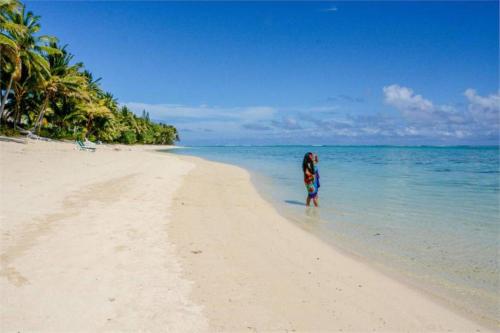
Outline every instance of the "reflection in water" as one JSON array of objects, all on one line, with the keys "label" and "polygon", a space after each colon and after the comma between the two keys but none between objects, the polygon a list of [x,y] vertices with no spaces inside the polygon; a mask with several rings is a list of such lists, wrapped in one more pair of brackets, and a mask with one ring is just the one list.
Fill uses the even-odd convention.
[{"label": "reflection in water", "polygon": [[304,226],[307,229],[313,229],[317,227],[321,222],[320,212],[319,208],[313,207],[306,207],[305,211],[306,219]]}]

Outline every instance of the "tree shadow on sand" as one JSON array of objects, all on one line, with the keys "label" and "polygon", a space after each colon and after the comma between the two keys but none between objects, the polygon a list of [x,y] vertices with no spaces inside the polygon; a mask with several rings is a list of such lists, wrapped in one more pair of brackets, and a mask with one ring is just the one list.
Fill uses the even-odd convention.
[{"label": "tree shadow on sand", "polygon": [[12,142],[16,143],[25,144],[27,143],[25,139],[23,138],[16,138],[10,137],[0,136],[0,141],[7,142]]}]

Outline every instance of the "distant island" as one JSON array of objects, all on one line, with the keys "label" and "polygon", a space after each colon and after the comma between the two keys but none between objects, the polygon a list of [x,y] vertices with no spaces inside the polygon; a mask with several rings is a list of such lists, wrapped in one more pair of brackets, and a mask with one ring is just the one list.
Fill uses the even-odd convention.
[{"label": "distant island", "polygon": [[22,130],[35,132],[43,136],[60,139],[81,139],[86,138],[92,141],[129,144],[172,144],[180,139],[177,130],[174,126],[150,121],[149,113],[144,110],[141,116],[137,116],[125,106],[119,106],[116,98],[100,86],[100,78],[94,78],[91,72],[85,68],[83,62],[73,62],[74,55],[67,51],[67,45],[61,45],[56,37],[40,34],[40,17],[27,10],[24,4],[15,0],[0,0],[0,134],[9,135],[18,135]]}]

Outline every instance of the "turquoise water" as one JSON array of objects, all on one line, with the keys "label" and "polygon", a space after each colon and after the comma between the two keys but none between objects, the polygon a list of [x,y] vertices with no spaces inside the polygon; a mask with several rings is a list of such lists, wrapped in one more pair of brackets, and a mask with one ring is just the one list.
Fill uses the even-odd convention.
[{"label": "turquoise water", "polygon": [[[271,146],[267,147],[195,147],[176,150],[177,154],[187,154],[241,166],[251,171],[258,189],[287,217],[326,240],[409,278],[432,293],[448,300],[469,312],[499,322],[499,240],[500,234],[499,147],[395,147],[379,146],[369,147],[323,146],[319,147],[297,146]],[[321,179],[320,209],[306,209],[303,203],[306,197],[301,168],[302,158],[307,151],[317,152],[320,159],[319,167]]]}]

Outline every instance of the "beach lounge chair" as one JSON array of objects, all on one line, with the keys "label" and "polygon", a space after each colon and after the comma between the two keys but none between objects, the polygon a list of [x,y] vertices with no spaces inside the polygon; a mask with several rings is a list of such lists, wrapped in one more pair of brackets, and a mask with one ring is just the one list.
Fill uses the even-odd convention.
[{"label": "beach lounge chair", "polygon": [[[95,146],[88,144],[87,145],[87,140],[85,143],[79,140],[77,140],[76,142],[78,150],[85,150],[95,152],[96,148]],[[92,144],[92,142],[88,141],[88,142]]]},{"label": "beach lounge chair", "polygon": [[86,138],[85,139],[84,143],[85,145],[86,146],[92,148],[96,149],[94,148],[96,148],[96,144],[95,143],[90,141]]},{"label": "beach lounge chair", "polygon": [[39,140],[40,137],[36,135],[30,131],[27,132],[27,137],[30,139]]},{"label": "beach lounge chair", "polygon": [[24,131],[20,133],[25,133],[27,137],[27,138],[35,140],[50,141],[50,139],[48,138],[42,137],[37,135],[30,131]]}]

